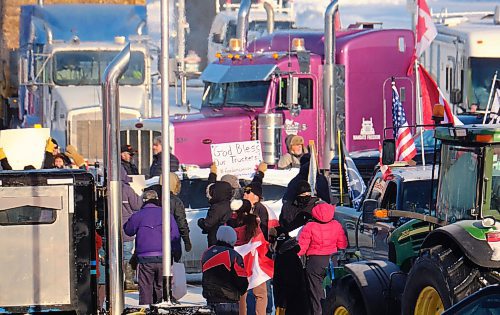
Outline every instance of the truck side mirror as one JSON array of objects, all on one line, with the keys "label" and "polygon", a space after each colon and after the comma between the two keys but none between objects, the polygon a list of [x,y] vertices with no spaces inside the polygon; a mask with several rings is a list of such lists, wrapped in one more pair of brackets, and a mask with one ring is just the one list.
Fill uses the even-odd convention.
[{"label": "truck side mirror", "polygon": [[395,145],[395,140],[393,139],[386,139],[383,141],[382,156],[382,164],[385,165],[390,165],[394,163],[395,159],[396,148]]},{"label": "truck side mirror", "polygon": [[463,99],[462,98],[462,93],[460,89],[452,89],[450,93],[450,102],[453,104],[457,104],[462,103]]},{"label": "truck side mirror", "polygon": [[373,199],[366,199],[363,201],[362,208],[362,217],[363,223],[365,223],[370,224],[375,222],[374,214],[374,210],[378,208],[378,204],[377,200]]},{"label": "truck side mirror", "polygon": [[297,77],[293,77],[291,76],[287,81],[287,106],[290,108],[294,107],[293,106],[298,104],[298,79]]},{"label": "truck side mirror", "polygon": [[223,44],[223,41],[222,34],[218,33],[214,33],[212,38],[212,42],[218,44]]}]

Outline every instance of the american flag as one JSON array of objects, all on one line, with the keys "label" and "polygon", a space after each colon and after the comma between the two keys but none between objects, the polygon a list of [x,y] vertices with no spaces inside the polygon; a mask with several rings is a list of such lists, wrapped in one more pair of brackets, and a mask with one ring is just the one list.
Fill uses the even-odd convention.
[{"label": "american flag", "polygon": [[408,161],[412,159],[416,154],[416,149],[411,133],[410,129],[406,120],[405,113],[396,87],[395,82],[392,82],[392,112],[393,120],[394,136],[396,144],[396,161]]}]

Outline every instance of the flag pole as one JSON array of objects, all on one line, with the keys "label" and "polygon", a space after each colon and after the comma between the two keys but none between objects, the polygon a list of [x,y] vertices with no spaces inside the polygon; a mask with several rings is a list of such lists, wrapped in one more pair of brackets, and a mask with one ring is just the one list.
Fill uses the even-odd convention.
[{"label": "flag pole", "polygon": [[[415,0],[416,3],[415,10],[413,14],[415,42],[414,43],[415,47],[414,52],[415,50],[414,72],[415,70],[415,84],[416,88],[415,95],[415,100],[417,108],[417,124],[423,124],[423,113],[421,97],[421,87],[419,69],[419,63],[418,58],[419,58],[416,54],[416,50],[418,39],[417,33],[418,25],[417,27],[418,21],[418,14],[419,8],[418,1]],[[419,127],[420,138],[421,148],[422,165],[426,166],[425,157],[425,152],[423,140],[423,128]]]},{"label": "flag pole", "polygon": [[[338,146],[338,150],[339,154],[338,155],[339,175],[340,201],[340,205],[343,206],[343,178],[342,171],[343,155],[344,153],[340,146],[341,146],[341,141],[340,143],[341,137],[340,130],[337,130],[337,137],[338,141],[337,142]],[[342,162],[341,160],[342,158]]]}]

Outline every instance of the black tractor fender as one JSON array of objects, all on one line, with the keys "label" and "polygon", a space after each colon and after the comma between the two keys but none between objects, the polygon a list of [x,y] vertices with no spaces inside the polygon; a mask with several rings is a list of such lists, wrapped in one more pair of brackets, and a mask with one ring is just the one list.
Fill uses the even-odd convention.
[{"label": "black tractor fender", "polygon": [[390,314],[399,314],[400,310],[400,297],[404,289],[406,278],[406,274],[400,271],[398,266],[391,262],[383,260],[371,260],[369,261],[363,261],[346,264],[345,268],[348,272],[355,280],[363,299],[364,304],[367,311],[367,315]]},{"label": "black tractor fender", "polygon": [[464,228],[457,224],[450,224],[434,230],[428,235],[422,244],[421,248],[429,248],[438,245],[445,245],[451,247],[458,247],[470,261],[479,266],[487,268],[500,269],[500,261],[495,261],[491,260],[492,254],[492,250],[486,240],[479,240],[470,235]]}]

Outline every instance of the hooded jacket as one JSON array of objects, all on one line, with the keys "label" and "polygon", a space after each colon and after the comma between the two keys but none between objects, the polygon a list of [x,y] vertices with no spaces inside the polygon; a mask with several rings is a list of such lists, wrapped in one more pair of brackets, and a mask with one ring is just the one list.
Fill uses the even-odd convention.
[{"label": "hooded jacket", "polygon": [[209,202],[211,205],[207,212],[206,218],[200,218],[198,221],[198,225],[202,230],[202,232],[207,234],[208,245],[209,247],[215,245],[217,241],[216,236],[217,230],[219,226],[226,224],[231,215],[230,201],[232,196],[232,188],[229,183],[220,181],[219,181],[208,187],[210,197]]},{"label": "hooded jacket", "polygon": [[[123,223],[127,222],[134,212],[139,211],[143,204],[141,196],[137,195],[130,185],[131,179],[128,175],[124,167],[121,167],[120,177],[122,184],[122,221]],[[128,242],[134,240],[134,237],[122,233],[123,241]]]},{"label": "hooded jacket", "polygon": [[330,255],[337,252],[338,249],[345,249],[347,246],[347,239],[343,229],[340,223],[332,218],[334,217],[335,206],[326,203],[322,203],[315,206],[312,210],[312,214],[313,220],[306,224],[300,233],[298,241],[299,241],[300,249],[299,256],[305,255],[309,256],[314,255]]},{"label": "hooded jacket", "polygon": [[[162,256],[162,208],[152,203],[146,203],[140,211],[133,214],[128,221],[124,224],[123,229],[126,235],[131,236],[136,235],[135,252],[139,258],[143,257]],[[170,216],[170,233],[172,257],[181,252],[180,235],[176,222],[172,214]]]},{"label": "hooded jacket", "polygon": [[[300,160],[301,164],[299,172],[289,183],[283,197],[283,202],[292,202],[296,199],[298,189],[298,185],[301,180],[308,180],[309,168],[310,154],[305,154]],[[328,182],[325,176],[317,172],[316,179],[316,196],[320,198],[327,203],[331,203],[330,190]]]}]

